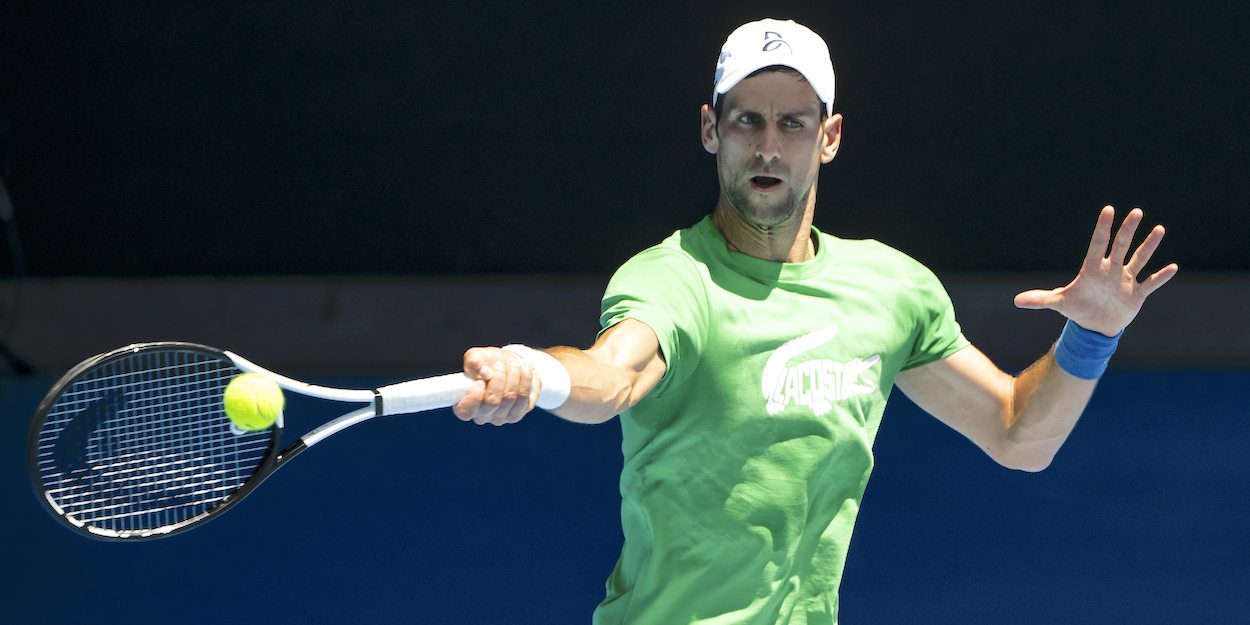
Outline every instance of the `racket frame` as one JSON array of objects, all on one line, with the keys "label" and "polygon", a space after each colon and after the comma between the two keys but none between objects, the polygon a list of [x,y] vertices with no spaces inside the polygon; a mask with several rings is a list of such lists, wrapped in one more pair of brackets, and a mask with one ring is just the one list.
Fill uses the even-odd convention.
[{"label": "racket frame", "polygon": [[[62,524],[80,535],[103,541],[133,541],[166,537],[188,530],[222,514],[244,498],[278,469],[309,447],[343,429],[380,416],[448,406],[455,403],[454,394],[471,385],[473,381],[461,373],[398,384],[376,390],[337,389],[309,384],[269,371],[232,352],[196,343],[170,341],[133,344],[94,356],[78,364],[58,380],[38,406],[27,436],[27,468],[32,486],[46,509]],[[312,430],[278,452],[285,426],[282,414],[273,424],[263,459],[243,483],[209,508],[186,519],[157,528],[122,531],[96,527],[69,518],[53,499],[44,484],[39,458],[40,436],[48,415],[66,390],[100,367],[145,351],[184,351],[204,354],[229,363],[242,372],[262,375],[272,380],[284,389],[307,396],[343,402],[363,402],[371,405],[351,411]],[[422,400],[414,404],[408,396],[414,388],[422,391],[436,387],[442,395],[432,400]],[[393,396],[392,404],[400,411],[384,411],[384,395]]]}]

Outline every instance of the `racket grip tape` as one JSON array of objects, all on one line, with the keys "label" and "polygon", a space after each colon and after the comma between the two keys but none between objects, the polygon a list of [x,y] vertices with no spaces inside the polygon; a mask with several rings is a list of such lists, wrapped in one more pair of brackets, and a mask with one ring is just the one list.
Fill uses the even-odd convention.
[{"label": "racket grip tape", "polygon": [[375,407],[377,416],[385,416],[418,412],[454,406],[473,385],[474,380],[462,372],[440,376],[409,381],[379,388],[375,392]]}]

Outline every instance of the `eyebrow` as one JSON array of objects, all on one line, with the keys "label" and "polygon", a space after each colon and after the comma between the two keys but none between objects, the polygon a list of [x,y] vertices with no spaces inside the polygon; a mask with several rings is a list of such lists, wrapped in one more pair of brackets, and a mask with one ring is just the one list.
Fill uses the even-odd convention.
[{"label": "eyebrow", "polygon": [[[814,111],[811,109],[805,110],[785,111],[777,114],[777,117],[799,117],[806,116],[819,117],[819,107]],[[749,107],[735,107],[729,109],[730,114],[734,116],[749,113],[759,115],[762,117],[768,117],[763,112]]]}]

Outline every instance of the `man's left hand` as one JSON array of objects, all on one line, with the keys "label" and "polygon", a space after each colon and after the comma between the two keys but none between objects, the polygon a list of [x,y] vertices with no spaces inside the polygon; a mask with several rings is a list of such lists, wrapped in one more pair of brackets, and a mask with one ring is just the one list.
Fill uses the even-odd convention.
[{"label": "man's left hand", "polygon": [[1066,286],[1051,290],[1030,290],[1017,295],[1014,302],[1019,308],[1036,309],[1048,308],[1056,311],[1085,328],[1109,336],[1116,336],[1136,317],[1146,297],[1169,281],[1179,270],[1175,263],[1168,265],[1141,282],[1137,278],[1156,250],[1165,233],[1163,226],[1156,225],[1126,263],[1125,259],[1144,214],[1140,209],[1134,208],[1124,220],[1108,252],[1115,215],[1113,207],[1105,206],[1100,214],[1087,255],[1078,276]]}]

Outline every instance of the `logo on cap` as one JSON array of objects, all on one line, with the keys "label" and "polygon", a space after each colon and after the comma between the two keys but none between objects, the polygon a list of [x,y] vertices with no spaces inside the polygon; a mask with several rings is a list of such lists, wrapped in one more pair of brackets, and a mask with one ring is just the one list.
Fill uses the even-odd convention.
[{"label": "logo on cap", "polygon": [[765,31],[764,35],[765,43],[761,50],[764,52],[770,52],[779,49],[783,44],[793,56],[793,49],[782,37],[780,33],[769,31]]}]

